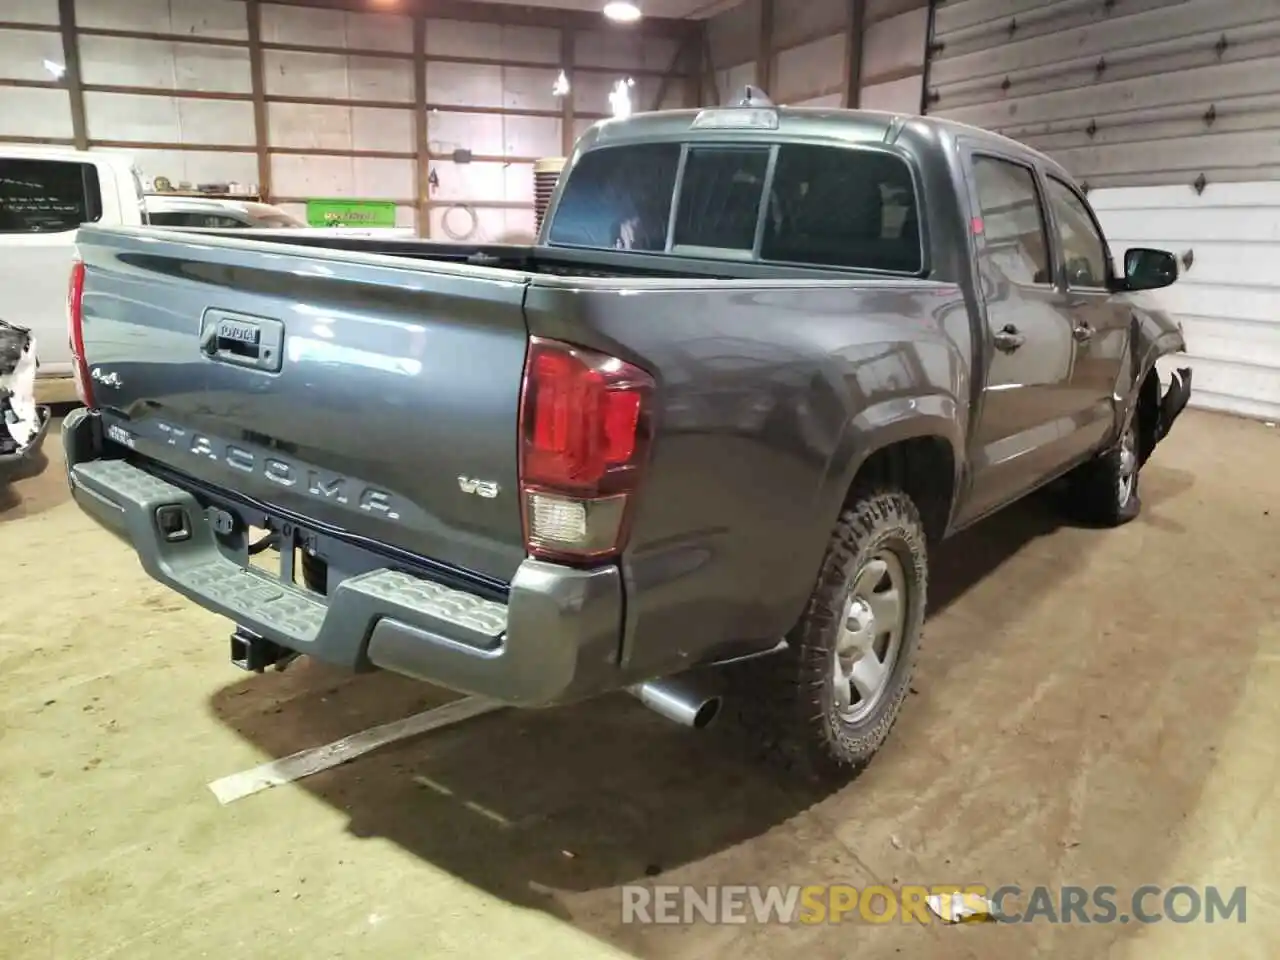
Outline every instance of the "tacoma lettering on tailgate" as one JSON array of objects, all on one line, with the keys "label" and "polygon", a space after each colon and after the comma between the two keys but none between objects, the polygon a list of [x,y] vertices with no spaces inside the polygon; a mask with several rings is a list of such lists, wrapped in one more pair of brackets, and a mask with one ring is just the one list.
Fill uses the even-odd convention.
[{"label": "tacoma lettering on tailgate", "polygon": [[244,446],[166,423],[157,421],[156,427],[167,445],[181,449],[190,454],[209,458],[241,472],[259,476],[282,487],[301,490],[313,497],[345,506],[353,505],[364,511],[393,520],[402,519],[395,500],[389,492],[347,477],[288,460],[275,453],[258,453]]}]

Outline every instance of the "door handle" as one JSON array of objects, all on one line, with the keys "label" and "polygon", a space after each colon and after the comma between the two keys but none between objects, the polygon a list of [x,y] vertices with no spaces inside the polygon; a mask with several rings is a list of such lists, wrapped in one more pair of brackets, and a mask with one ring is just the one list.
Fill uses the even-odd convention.
[{"label": "door handle", "polygon": [[993,337],[996,348],[1006,353],[1015,351],[1025,343],[1025,336],[1018,332],[1017,328],[1012,324],[1008,324],[999,331]]},{"label": "door handle", "polygon": [[1077,342],[1084,343],[1090,341],[1094,335],[1094,329],[1088,323],[1082,323],[1073,328],[1073,337]]}]

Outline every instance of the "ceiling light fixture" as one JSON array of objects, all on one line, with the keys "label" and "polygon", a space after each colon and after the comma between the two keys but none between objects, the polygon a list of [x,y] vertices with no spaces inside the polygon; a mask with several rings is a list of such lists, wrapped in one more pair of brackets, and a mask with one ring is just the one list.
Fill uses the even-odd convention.
[{"label": "ceiling light fixture", "polygon": [[639,6],[630,0],[611,0],[603,7],[603,14],[607,19],[620,23],[633,23],[642,18],[642,12]]}]

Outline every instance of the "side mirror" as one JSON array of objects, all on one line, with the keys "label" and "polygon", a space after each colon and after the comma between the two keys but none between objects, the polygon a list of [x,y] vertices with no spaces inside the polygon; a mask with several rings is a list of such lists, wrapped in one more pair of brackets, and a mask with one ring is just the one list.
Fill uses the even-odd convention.
[{"label": "side mirror", "polygon": [[1147,290],[1162,288],[1172,284],[1178,277],[1178,264],[1174,255],[1167,251],[1148,248],[1128,248],[1125,253],[1124,259],[1125,289],[1132,291]]}]

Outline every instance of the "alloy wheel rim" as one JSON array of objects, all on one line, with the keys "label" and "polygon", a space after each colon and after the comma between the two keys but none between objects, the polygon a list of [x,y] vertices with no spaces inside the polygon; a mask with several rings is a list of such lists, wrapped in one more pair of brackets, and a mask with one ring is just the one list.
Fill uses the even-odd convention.
[{"label": "alloy wheel rim", "polygon": [[1131,423],[1125,430],[1121,437],[1119,453],[1118,487],[1117,492],[1119,506],[1127,505],[1133,494],[1137,471],[1136,442],[1136,433]]},{"label": "alloy wheel rim", "polygon": [[870,715],[884,698],[900,653],[904,637],[908,596],[906,576],[902,562],[893,551],[885,549],[871,556],[853,579],[843,606],[839,630],[832,656],[832,681],[835,707],[843,722],[855,723]]}]

